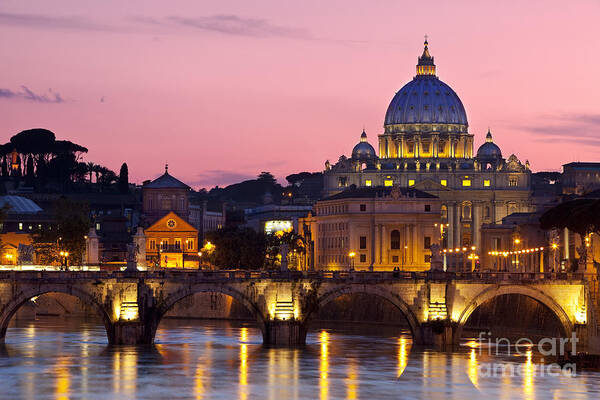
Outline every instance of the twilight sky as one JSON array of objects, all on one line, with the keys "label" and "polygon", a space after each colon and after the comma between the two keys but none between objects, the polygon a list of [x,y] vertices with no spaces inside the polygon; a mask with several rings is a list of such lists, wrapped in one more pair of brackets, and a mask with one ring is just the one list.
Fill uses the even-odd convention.
[{"label": "twilight sky", "polygon": [[128,162],[131,180],[138,182],[160,175],[167,160],[171,173],[195,188],[229,184],[270,170],[281,181],[292,172],[323,170],[324,162],[350,153],[364,125],[371,143],[375,147],[388,103],[396,92],[413,77],[424,34],[428,34],[439,77],[456,91],[464,103],[476,146],[482,143],[489,125],[506,158],[513,152],[523,161],[529,158],[533,170],[560,170],[561,164],[572,161],[600,161],[600,23],[600,2],[594,0],[566,1],[397,1],[319,0],[285,1],[111,0],[97,1],[69,0],[37,1],[3,0],[0,5],[0,131],[4,142],[21,130],[42,126],[55,132],[58,138],[72,140],[91,149],[85,158],[118,171],[123,160]]}]

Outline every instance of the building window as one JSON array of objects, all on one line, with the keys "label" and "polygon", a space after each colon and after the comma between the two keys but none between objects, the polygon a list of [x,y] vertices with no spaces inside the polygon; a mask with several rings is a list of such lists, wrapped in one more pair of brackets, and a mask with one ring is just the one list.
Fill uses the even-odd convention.
[{"label": "building window", "polygon": [[446,205],[442,205],[441,208],[441,215],[442,219],[447,219],[447,207]]},{"label": "building window", "polygon": [[415,180],[413,179],[409,179],[408,182],[408,186],[414,186],[415,182]]},{"label": "building window", "polygon": [[490,187],[490,180],[486,179],[485,181],[484,179],[484,187]]},{"label": "building window", "polygon": [[360,236],[359,241],[359,248],[362,249],[366,249],[367,247],[367,240],[366,236]]},{"label": "building window", "polygon": [[165,239],[161,241],[161,249],[163,250],[167,250],[168,248],[168,239]]},{"label": "building window", "polygon": [[516,177],[510,177],[509,180],[509,186],[514,187],[516,187],[518,184],[518,178]]},{"label": "building window", "polygon": [[425,236],[424,239],[424,249],[430,249],[431,245],[431,237],[429,236]]},{"label": "building window", "polygon": [[425,254],[424,257],[424,262],[426,263],[430,263],[431,261],[431,255],[427,254]]},{"label": "building window", "polygon": [[187,250],[194,250],[194,240],[192,239],[188,239],[187,242]]},{"label": "building window", "polygon": [[360,210],[361,212],[365,212],[366,210],[366,204],[360,204]]},{"label": "building window", "polygon": [[372,186],[372,181],[370,180],[366,180],[365,182],[365,186],[369,187]]},{"label": "building window", "polygon": [[469,179],[463,179],[462,182],[462,186],[465,187],[470,187],[471,185],[471,180]]},{"label": "building window", "polygon": [[395,255],[396,256],[392,256],[392,262],[394,263],[398,263],[399,261],[399,256]]},{"label": "building window", "polygon": [[490,207],[488,206],[486,206],[484,210],[485,210],[484,213],[485,218],[490,218]]},{"label": "building window", "polygon": [[101,229],[101,225],[100,223],[96,223],[95,225],[95,229],[98,231],[102,230]]},{"label": "building window", "polygon": [[365,263],[366,261],[366,254],[360,254],[360,261],[361,263]]},{"label": "building window", "polygon": [[446,179],[442,179],[441,181],[440,179],[440,184],[443,186],[447,186],[447,181]]},{"label": "building window", "polygon": [[151,239],[149,242],[149,249],[151,250],[155,250],[156,248],[156,243],[155,239]]},{"label": "building window", "polygon": [[424,211],[427,212],[431,212],[431,205],[427,204],[425,205],[424,206]]},{"label": "building window", "polygon": [[397,230],[393,230],[390,235],[391,247],[391,249],[400,249],[400,232]]},{"label": "building window", "polygon": [[347,186],[347,178],[345,177],[339,177],[338,180],[338,185],[339,187],[343,187]]},{"label": "building window", "polygon": [[393,186],[393,180],[389,179],[385,179],[387,180],[384,180],[384,186],[389,187]]}]

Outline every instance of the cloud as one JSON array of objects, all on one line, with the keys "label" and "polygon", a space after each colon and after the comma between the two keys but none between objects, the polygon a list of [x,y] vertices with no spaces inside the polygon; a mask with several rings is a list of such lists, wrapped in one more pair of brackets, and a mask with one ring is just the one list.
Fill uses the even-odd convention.
[{"label": "cloud", "polygon": [[600,146],[600,114],[589,114],[582,113],[578,114],[560,114],[540,117],[544,122],[534,125],[517,126],[514,128],[527,131],[538,137],[537,140],[546,140],[550,139],[561,142],[574,142],[594,146]]},{"label": "cloud", "polygon": [[264,19],[258,18],[247,18],[234,15],[228,14],[224,15],[203,16],[195,17],[171,16],[162,19],[158,19],[147,17],[132,17],[134,21],[150,25],[159,26],[165,26],[172,25],[205,31],[215,32],[227,35],[253,37],[257,38],[272,37],[285,37],[307,39],[311,37],[305,29],[281,26],[273,24]]},{"label": "cloud", "polygon": [[216,169],[217,170],[207,170],[198,174],[196,179],[188,183],[192,186],[199,187],[211,188],[217,185],[221,187],[247,180],[256,178],[256,175],[242,173],[235,171],[220,170]]},{"label": "cloud", "polygon": [[0,13],[0,25],[8,25],[35,28],[44,29],[88,30],[101,31],[110,31],[115,29],[110,26],[97,23],[80,16],[53,16],[37,14],[24,14]]},{"label": "cloud", "polygon": [[9,89],[4,88],[0,88],[0,98],[9,99],[15,99],[24,100],[32,102],[43,103],[64,103],[65,101],[59,93],[51,91],[53,90],[48,88],[48,92],[43,94],[37,94],[26,86],[22,84],[20,92],[15,92]]}]

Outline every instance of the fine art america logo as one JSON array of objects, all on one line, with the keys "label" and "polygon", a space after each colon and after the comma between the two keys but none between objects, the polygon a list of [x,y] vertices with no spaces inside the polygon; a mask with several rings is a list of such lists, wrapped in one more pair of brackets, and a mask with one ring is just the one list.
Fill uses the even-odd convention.
[{"label": "fine art america logo", "polygon": [[[472,381],[474,377],[479,378],[524,378],[531,379],[535,377],[554,377],[565,376],[572,377],[576,375],[576,364],[568,361],[571,356],[577,355],[577,344],[579,340],[573,331],[571,338],[544,338],[536,343],[528,338],[521,338],[513,343],[507,338],[498,338],[492,339],[491,332],[480,332],[476,342],[471,342],[472,352],[478,349],[479,357],[486,356],[492,361],[477,363],[475,372],[470,368],[469,375]],[[500,357],[524,356],[526,363],[502,362]],[[532,356],[535,351],[540,357],[539,362],[533,363]],[[546,363],[550,360],[554,361],[561,360],[567,360],[559,364],[558,362]],[[477,376],[472,376],[474,372]]]}]

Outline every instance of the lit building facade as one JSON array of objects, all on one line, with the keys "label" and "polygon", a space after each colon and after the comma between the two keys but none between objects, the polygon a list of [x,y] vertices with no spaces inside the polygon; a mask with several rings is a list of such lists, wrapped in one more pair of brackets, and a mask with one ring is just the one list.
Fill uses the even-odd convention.
[{"label": "lit building facade", "polygon": [[148,228],[144,230],[146,245],[146,257],[150,267],[175,268],[192,268],[196,269],[199,267],[198,246],[198,230],[182,218],[173,212],[171,212],[161,218]]},{"label": "lit building facade", "polygon": [[467,246],[481,248],[481,228],[483,224],[498,223],[506,216],[516,212],[529,212],[534,210],[531,196],[531,174],[528,162],[523,163],[514,155],[504,159],[489,130],[484,143],[474,152],[474,135],[469,133],[466,112],[461,100],[451,88],[437,77],[434,61],[426,42],[422,56],[418,58],[417,75],[395,94],[386,112],[383,133],[378,136],[379,156],[367,140],[366,131],[362,133],[360,141],[354,148],[350,157],[342,155],[336,164],[325,162],[324,181],[324,194],[329,197],[354,185],[359,188],[376,187],[389,187],[414,188],[439,197],[442,222],[445,226],[442,236],[442,246],[449,248]]},{"label": "lit building facade", "polygon": [[421,271],[430,269],[432,258],[432,249],[439,254],[441,215],[441,202],[437,197],[416,189],[395,187],[352,187],[344,191],[318,201],[313,208],[313,214],[299,220],[300,232],[309,242],[308,268],[325,270],[348,269],[382,271],[397,268],[407,271]]},{"label": "lit building facade", "polygon": [[143,232],[145,253],[148,267],[177,268],[199,268],[198,243],[199,239],[198,230],[189,222],[190,210],[188,196],[191,188],[168,173],[168,167],[165,167],[165,173],[155,180],[144,185],[142,190],[143,194],[143,210],[142,219],[147,225]]}]

